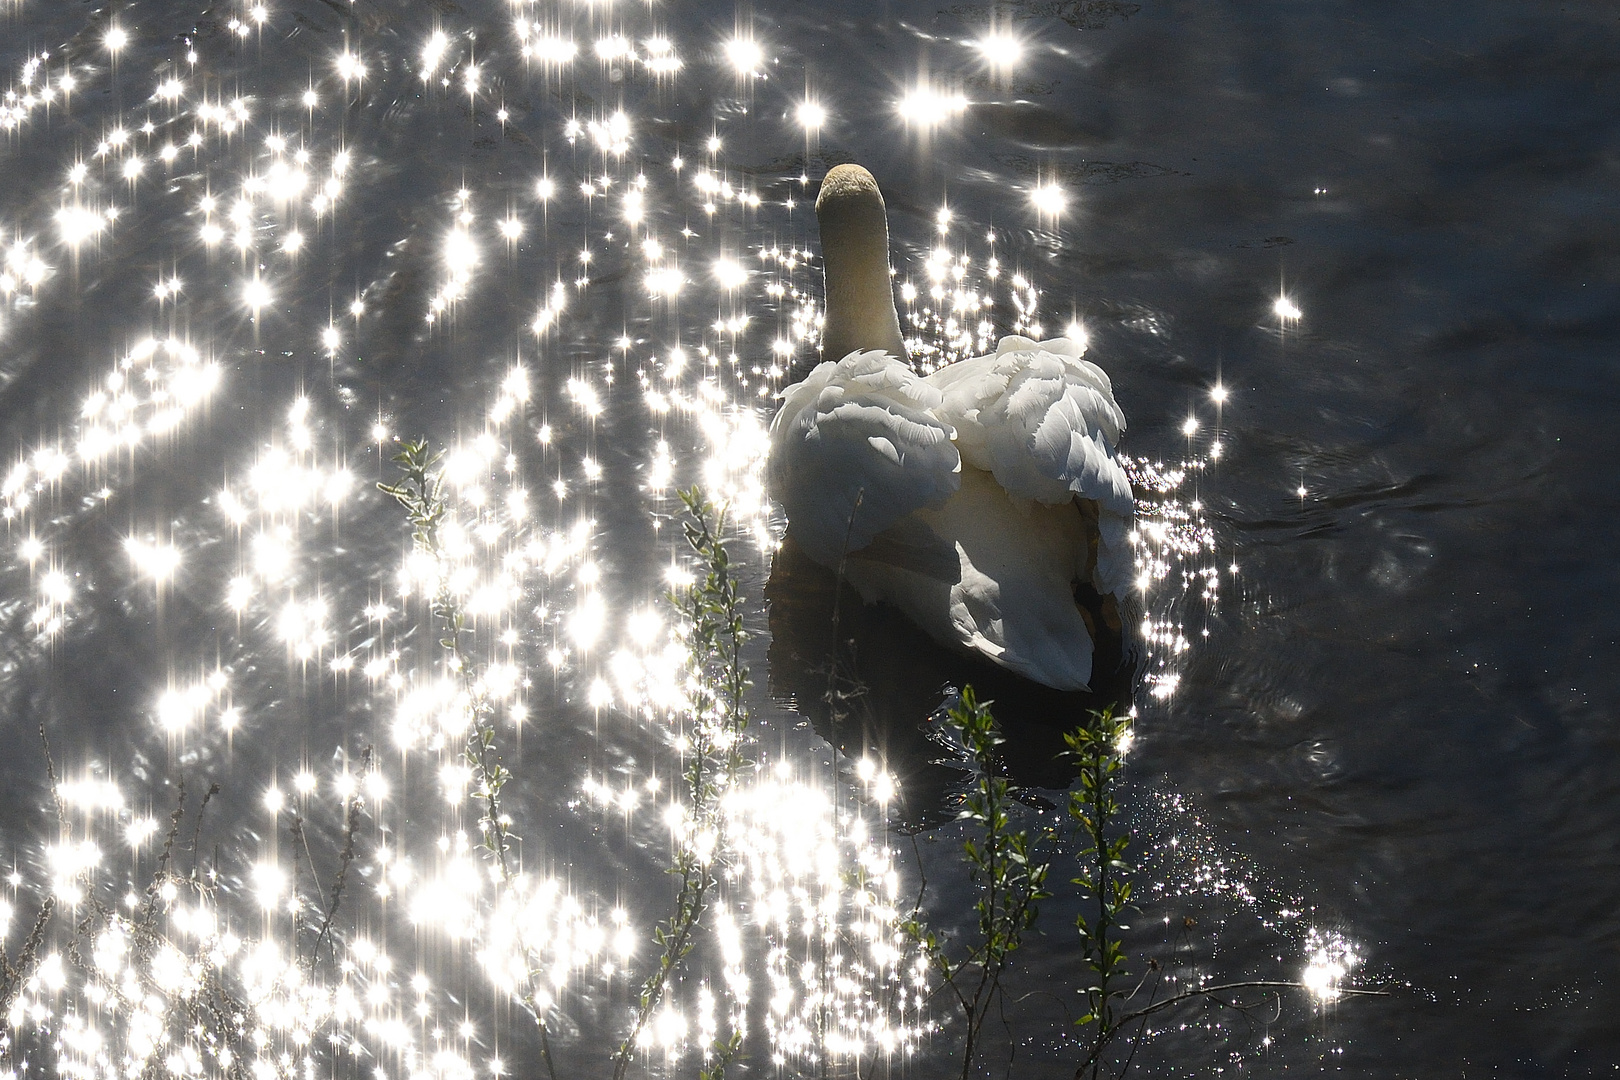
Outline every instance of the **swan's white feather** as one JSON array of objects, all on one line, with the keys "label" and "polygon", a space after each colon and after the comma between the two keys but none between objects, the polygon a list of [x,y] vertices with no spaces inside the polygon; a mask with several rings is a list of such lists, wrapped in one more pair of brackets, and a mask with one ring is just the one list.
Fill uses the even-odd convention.
[{"label": "swan's white feather", "polygon": [[[1126,425],[1105,372],[1080,356],[1084,347],[1064,337],[1044,342],[1008,336],[992,354],[951,364],[923,379],[885,352],[859,352],[817,366],[804,381],[788,389],[772,428],[771,483],[801,546],[811,558],[833,569],[843,564],[847,578],[868,602],[887,601],[942,643],[968,648],[1036,681],[1062,689],[1084,689],[1091,675],[1093,643],[1072,591],[1087,576],[1100,594],[1116,593],[1128,584],[1133,564],[1127,539],[1134,507],[1129,481],[1114,452]],[[1087,527],[1075,500],[1095,502],[1098,534],[1093,565]]]},{"label": "swan's white feather", "polygon": [[1111,382],[1104,370],[1082,357],[1083,346],[1065,337],[1038,342],[1023,336],[1003,337],[995,353],[949,365],[924,380],[942,391],[943,400],[935,415],[957,429],[957,445],[965,465],[989,471],[1017,504],[1038,503],[1053,505],[1077,498],[1097,503],[1099,544],[1091,584],[1100,594],[1115,594],[1129,585],[1133,563],[1128,537],[1135,506],[1129,480],[1115,453],[1127,423],[1113,396]]},{"label": "swan's white feather", "polygon": [[1065,690],[1086,689],[1091,675],[1093,642],[1071,592],[1087,548],[1082,520],[1072,505],[1026,504],[1022,511],[988,472],[966,466],[958,492],[937,509],[918,510],[847,559],[845,575],[867,602],[887,601],[942,643],[972,650],[1034,681]]},{"label": "swan's white feather", "polygon": [[1129,518],[1134,509],[1129,480],[1115,457],[1115,448],[1125,428],[1124,416],[1113,399],[1110,381],[1100,368],[1077,355],[1079,346],[1065,337],[1039,343],[1020,337],[1004,337],[996,353],[946,366],[924,380],[942,391],[943,401],[935,414],[957,430],[957,446],[967,464],[991,472],[1014,499],[1056,504],[1076,497],[1095,500],[1106,510]]},{"label": "swan's white feather", "polygon": [[955,431],[935,415],[942,396],[902,363],[880,351],[866,351],[818,365],[805,380],[789,389],[771,428],[770,481],[807,555],[826,566],[837,567],[846,551],[864,548],[880,533],[916,510],[943,505],[959,486],[960,457],[952,442]]}]

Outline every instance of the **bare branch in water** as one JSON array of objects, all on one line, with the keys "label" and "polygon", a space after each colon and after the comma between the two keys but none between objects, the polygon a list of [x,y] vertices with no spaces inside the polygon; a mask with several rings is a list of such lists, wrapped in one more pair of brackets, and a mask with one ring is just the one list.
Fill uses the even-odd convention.
[{"label": "bare branch in water", "polygon": [[[343,895],[348,871],[355,855],[356,836],[363,804],[360,794],[356,792],[347,802],[345,815],[344,836],[344,845],[340,858],[339,870],[310,955],[309,968],[313,971],[321,946],[328,938]],[[373,748],[368,744],[363,751],[360,770],[362,775],[369,769]]]}]

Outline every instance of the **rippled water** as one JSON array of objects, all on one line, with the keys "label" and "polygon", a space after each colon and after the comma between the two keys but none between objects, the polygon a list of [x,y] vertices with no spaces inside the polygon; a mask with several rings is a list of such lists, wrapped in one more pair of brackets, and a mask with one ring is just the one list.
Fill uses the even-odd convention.
[{"label": "rippled water", "polygon": [[[525,947],[541,970],[562,1075],[606,1075],[668,906],[678,649],[663,592],[684,573],[674,488],[695,482],[729,502],[750,593],[757,774],[733,808],[734,876],[642,1062],[654,1073],[696,1076],[708,1034],[746,1016],[744,1075],[947,1075],[960,1027],[939,997],[922,1002],[883,915],[914,900],[945,929],[972,920],[954,815],[969,774],[934,716],[948,686],[971,680],[997,699],[1028,822],[1050,821],[1070,778],[1056,733],[1091,701],[1032,693],[932,647],[879,611],[842,612],[857,647],[835,674],[867,690],[835,719],[825,704],[833,589],[796,560],[758,483],[773,392],[814,358],[819,275],[811,200],[828,166],[858,159],[885,185],[906,323],[924,363],[974,353],[1003,332],[1083,328],[1123,407],[1142,513],[1140,622],[1096,690],[1138,709],[1126,798],[1144,873],[1129,953],[1175,980],[1293,979],[1335,957],[1384,998],[1250,997],[1248,1012],[1194,1006],[1155,1018],[1131,1065],[1150,1075],[1341,1070],[1361,1075],[1583,1075],[1620,1065],[1614,631],[1608,464],[1615,456],[1617,28],[1607,9],[1032,3],[977,5],[347,2],[77,4],[8,0],[0,10],[0,242],[6,744],[0,849],[13,866],[4,943],[17,958],[46,896],[60,898],[33,982],[13,1004],[14,1067],[59,1075],[228,1072],[194,1032],[216,965],[255,1006],[243,1052],[269,1074],[539,1075],[533,1025],[510,996]],[[525,878],[492,880],[456,753],[457,694],[422,599],[440,568],[413,559],[401,510],[374,489],[401,437],[449,447],[454,587],[480,626],[473,650],[515,780],[505,796]],[[1081,959],[1061,887],[980,1061],[984,1075],[1071,1076]],[[115,935],[68,948],[74,919],[127,897],[178,949],[153,951],[136,986]],[[343,858],[347,806],[358,806],[354,856],[332,934],[316,932]],[[160,864],[196,874],[197,889],[146,895]],[[39,734],[65,783],[59,822]]]}]

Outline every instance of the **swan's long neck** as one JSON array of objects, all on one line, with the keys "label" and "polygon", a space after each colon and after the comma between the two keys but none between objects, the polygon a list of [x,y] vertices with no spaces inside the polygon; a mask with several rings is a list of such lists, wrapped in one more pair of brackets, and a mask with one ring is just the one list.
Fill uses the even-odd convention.
[{"label": "swan's long neck", "polygon": [[822,360],[838,360],[855,350],[881,349],[904,361],[908,360],[900,330],[889,271],[889,248],[885,204],[872,174],[856,165],[842,165],[831,170],[824,181],[816,205],[822,243],[826,296]]}]

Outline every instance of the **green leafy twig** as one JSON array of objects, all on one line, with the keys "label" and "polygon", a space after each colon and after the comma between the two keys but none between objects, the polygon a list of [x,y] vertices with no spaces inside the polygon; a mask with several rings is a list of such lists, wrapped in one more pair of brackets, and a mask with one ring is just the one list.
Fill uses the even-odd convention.
[{"label": "green leafy twig", "polygon": [[963,849],[977,887],[978,935],[964,956],[952,960],[946,942],[914,913],[902,927],[918,943],[962,1010],[965,1026],[961,1076],[969,1077],[984,1022],[1001,992],[1001,979],[1010,958],[1036,921],[1039,902],[1052,895],[1044,888],[1051,863],[1037,860],[1034,841],[1028,831],[1011,828],[1009,782],[995,774],[998,766],[995,749],[1003,740],[987,703],[980,703],[969,685],[948,715],[949,721],[959,731],[979,770],[960,817],[982,828],[982,838],[968,837]]},{"label": "green leafy twig", "polygon": [[735,1027],[730,1035],[723,1039],[716,1038],[711,1047],[711,1057],[699,1074],[699,1080],[724,1080],[726,1071],[741,1052],[743,1035],[741,1029]]},{"label": "green leafy twig", "polygon": [[1082,1076],[1088,1068],[1097,1076],[1102,1049],[1114,1037],[1120,1025],[1116,999],[1121,996],[1113,981],[1125,975],[1123,944],[1116,934],[1128,928],[1122,921],[1132,896],[1131,867],[1125,860],[1129,839],[1115,824],[1121,808],[1114,792],[1123,766],[1123,741],[1130,729],[1130,719],[1106,709],[1093,715],[1093,722],[1065,735],[1065,740],[1080,767],[1080,787],[1069,794],[1068,815],[1080,828],[1084,846],[1079,852],[1079,874],[1072,880],[1095,904],[1094,914],[1078,913],[1076,922],[1090,979],[1084,990],[1089,1011],[1076,1022],[1082,1026],[1095,1025],[1091,1051],[1075,1076]]},{"label": "green leafy twig", "polygon": [[[469,654],[465,641],[472,631],[466,615],[450,589],[447,577],[441,574],[439,586],[431,600],[431,612],[443,634],[438,644],[449,654],[449,666],[459,675],[467,701],[468,722],[463,757],[478,781],[477,796],[484,802],[480,825],[485,847],[496,857],[504,880],[513,874],[508,862],[510,844],[509,821],[500,811],[499,793],[512,776],[500,761],[490,701],[477,681],[477,664]],[[442,491],[441,453],[432,450],[426,440],[407,441],[393,459],[404,475],[398,484],[379,483],[379,489],[395,498],[405,509],[413,529],[412,538],[416,548],[437,560],[443,557],[439,533],[450,512]]]},{"label": "green leafy twig", "polygon": [[[476,797],[483,803],[480,824],[485,849],[494,860],[503,884],[510,884],[516,874],[510,859],[510,820],[500,809],[499,794],[511,776],[500,760],[491,704],[477,678],[477,666],[464,641],[472,632],[464,611],[451,591],[446,575],[440,575],[439,585],[431,601],[431,613],[443,635],[438,643],[448,655],[448,664],[459,676],[467,704],[467,726],[463,757],[477,779]],[[433,451],[426,439],[407,441],[393,460],[404,476],[397,484],[379,483],[378,488],[401,504],[411,525],[414,546],[437,561],[443,556],[439,533],[450,513],[442,488],[441,452]],[[551,1080],[557,1080],[543,1005],[537,988],[538,973],[527,961],[528,982],[521,1001],[537,1022],[543,1064]]]},{"label": "green leafy twig", "polygon": [[[1303,982],[1282,980],[1247,980],[1189,989],[1125,1013],[1119,1007],[1135,993],[1121,991],[1118,981],[1126,974],[1123,944],[1117,933],[1129,929],[1122,920],[1131,906],[1133,865],[1126,860],[1129,837],[1116,823],[1121,809],[1115,794],[1123,767],[1123,753],[1132,720],[1108,710],[1093,714],[1093,722],[1064,736],[1080,768],[1080,785],[1070,795],[1068,813],[1081,830],[1080,870],[1074,881],[1095,905],[1094,914],[1079,913],[1076,922],[1091,980],[1085,988],[1088,1011],[1076,1024],[1094,1027],[1087,1053],[1074,1073],[1076,1080],[1100,1077],[1103,1052],[1119,1034],[1133,1024],[1142,1024],[1151,1015],[1200,998],[1231,1006],[1216,995],[1249,989],[1287,988],[1309,990]],[[1336,993],[1348,996],[1386,996],[1384,992],[1341,988]]]},{"label": "green leafy twig", "polygon": [[[674,971],[694,947],[696,932],[716,882],[712,865],[724,839],[724,821],[719,801],[746,767],[742,735],[749,721],[745,695],[750,683],[741,651],[748,636],[744,628],[742,590],[723,539],[724,515],[695,487],[679,494],[689,515],[683,529],[688,544],[703,566],[703,576],[682,595],[670,598],[681,610],[687,624],[688,690],[687,758],[683,774],[687,804],[687,834],[677,851],[671,872],[680,877],[674,913],[654,929],[654,939],[661,949],[657,966],[642,984],[631,1029],[615,1055],[613,1080],[624,1078],[643,1030],[662,1000]],[[732,1033],[737,1046],[718,1056],[704,1076],[720,1077],[740,1046],[740,1033]]]}]

